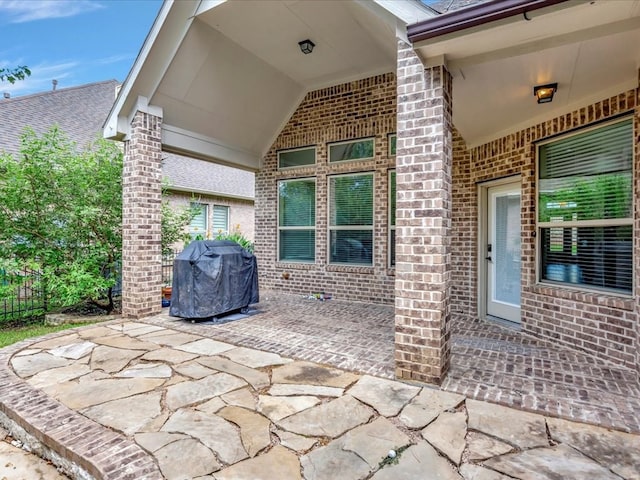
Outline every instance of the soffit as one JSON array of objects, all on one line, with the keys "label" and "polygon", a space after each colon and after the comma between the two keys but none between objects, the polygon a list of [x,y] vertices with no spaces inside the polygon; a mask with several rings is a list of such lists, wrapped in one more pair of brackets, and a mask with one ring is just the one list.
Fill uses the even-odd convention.
[{"label": "soffit", "polygon": [[[211,2],[206,8],[202,7],[188,20],[189,24],[163,73],[147,95],[149,104],[163,109],[163,144],[168,151],[187,153],[250,169],[259,169],[259,162],[306,93],[312,90],[395,70],[396,60],[396,18],[374,2],[349,1],[263,0]],[[311,54],[303,55],[297,42],[309,38],[317,45]]]},{"label": "soffit", "polygon": [[[417,50],[427,63],[437,63],[444,59],[453,77],[453,122],[469,145],[477,145],[563,113],[638,85],[638,68],[640,64],[640,2],[636,0],[616,2],[600,0],[588,2],[570,1],[553,7],[506,19],[500,22],[428,40],[417,45]],[[558,90],[552,103],[539,105],[533,96],[533,85],[558,82]]]}]

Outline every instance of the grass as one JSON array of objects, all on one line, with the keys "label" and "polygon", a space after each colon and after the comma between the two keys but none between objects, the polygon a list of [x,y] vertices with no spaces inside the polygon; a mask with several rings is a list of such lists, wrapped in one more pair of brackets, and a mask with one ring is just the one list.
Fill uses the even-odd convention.
[{"label": "grass", "polygon": [[49,333],[61,331],[81,326],[88,325],[85,321],[84,323],[74,323],[52,326],[48,326],[41,324],[34,324],[26,326],[0,329],[0,348],[7,346],[25,339],[45,335]]}]

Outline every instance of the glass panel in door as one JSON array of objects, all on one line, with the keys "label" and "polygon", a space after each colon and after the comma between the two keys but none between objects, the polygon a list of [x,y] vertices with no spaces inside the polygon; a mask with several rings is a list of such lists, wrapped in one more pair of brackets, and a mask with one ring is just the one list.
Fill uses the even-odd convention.
[{"label": "glass panel in door", "polygon": [[511,184],[488,188],[488,220],[487,271],[488,275],[487,296],[487,314],[514,322],[520,322],[521,260],[521,223],[520,184]]}]

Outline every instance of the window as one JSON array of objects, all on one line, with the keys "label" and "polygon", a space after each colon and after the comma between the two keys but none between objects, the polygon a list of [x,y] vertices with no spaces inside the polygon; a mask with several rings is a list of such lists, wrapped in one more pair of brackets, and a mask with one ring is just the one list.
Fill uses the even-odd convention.
[{"label": "window", "polygon": [[213,205],[213,231],[214,235],[223,234],[229,234],[229,206]]},{"label": "window", "polygon": [[632,286],[632,255],[633,205],[632,182],[633,132],[632,121],[628,119],[543,144],[539,148],[538,223],[540,243],[540,280],[573,284],[631,294]]},{"label": "window", "polygon": [[293,180],[280,181],[278,185],[278,260],[286,262],[315,262],[315,192],[316,184],[315,179],[297,179]]},{"label": "window", "polygon": [[395,243],[396,229],[396,171],[392,169],[389,173],[389,199],[388,203],[389,207],[389,225],[388,232],[389,266],[394,267],[395,265]]},{"label": "window", "polygon": [[198,213],[194,217],[189,226],[189,232],[192,239],[206,239],[207,233],[207,228],[208,210],[206,204],[192,203],[192,208],[198,209]]},{"label": "window", "polygon": [[278,168],[281,169],[289,168],[312,165],[316,163],[316,147],[304,147],[295,149],[278,152]]},{"label": "window", "polygon": [[389,156],[392,157],[396,155],[397,134],[393,133],[395,134],[389,134],[388,139]]},{"label": "window", "polygon": [[329,225],[330,263],[338,263],[364,265],[372,265],[373,237],[373,173],[335,176],[329,178]]},{"label": "window", "polygon": [[372,138],[353,141],[342,142],[331,144],[329,146],[329,162],[335,162],[357,160],[365,160],[374,158],[374,139]]}]

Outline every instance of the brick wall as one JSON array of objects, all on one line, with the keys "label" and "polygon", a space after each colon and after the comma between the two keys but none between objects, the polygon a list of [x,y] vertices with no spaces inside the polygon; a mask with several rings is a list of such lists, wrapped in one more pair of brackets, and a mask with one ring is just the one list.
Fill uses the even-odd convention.
[{"label": "brick wall", "polygon": [[450,360],[451,217],[452,211],[452,80],[450,74],[443,65],[425,68],[413,48],[401,41],[398,45],[398,74],[397,217],[396,245],[397,253],[395,327],[395,361],[397,377],[431,383],[440,384],[448,371]]},{"label": "brick wall", "polygon": [[[390,73],[310,92],[303,100],[281,132],[270,150],[264,158],[262,169],[256,175],[256,239],[256,254],[258,258],[261,288],[304,294],[324,291],[332,294],[337,298],[391,304],[394,300],[394,272],[388,266],[387,236],[388,232],[388,171],[395,167],[395,158],[388,156],[388,135],[396,131],[396,76]],[[374,172],[374,234],[373,267],[328,265],[328,233],[327,188],[329,175],[361,172]],[[279,180],[310,177],[316,178],[316,258],[314,264],[277,262],[277,185]],[[374,160],[341,162],[328,164],[326,143],[375,136],[375,156]],[[277,150],[311,145],[316,146],[317,165],[277,171]]]},{"label": "brick wall", "polygon": [[161,130],[162,118],[138,111],[134,116],[131,127],[131,137],[125,144],[125,160],[123,170],[123,218],[122,313],[124,317],[139,318],[161,312],[161,208]]},{"label": "brick wall", "polygon": [[[635,109],[636,155],[635,160],[636,232],[640,231],[638,219],[640,196],[639,176],[640,168],[637,138],[640,127],[637,91],[631,90],[483,145],[468,150],[459,137],[454,144],[453,235],[452,255],[453,272],[452,311],[476,316],[478,283],[477,246],[478,225],[477,184],[502,177],[513,176],[521,181],[522,189],[522,328],[526,332],[550,339],[559,344],[591,352],[597,357],[632,367],[638,366],[637,300],[640,296],[638,268],[635,273],[636,294],[634,299],[600,293],[536,284],[536,241],[535,235],[536,215],[536,149],[534,142],[558,134],[580,128]],[[635,259],[640,258],[640,248],[636,234]]]},{"label": "brick wall", "polygon": [[[321,291],[332,293],[339,298],[392,304],[404,283],[396,284],[395,271],[387,267],[388,171],[395,167],[395,159],[388,156],[388,134],[396,131],[396,79],[391,73],[311,92],[307,95],[282,131],[264,159],[263,168],[256,177],[256,225],[257,250],[262,288],[302,294]],[[638,139],[640,125],[638,90],[631,90],[480,146],[469,148],[454,129],[451,144],[453,152],[451,196],[452,219],[449,252],[445,249],[443,258],[450,258],[450,287],[441,292],[425,282],[424,293],[435,292],[433,298],[443,302],[444,320],[438,333],[445,362],[448,354],[446,344],[449,312],[471,318],[478,317],[478,184],[509,176],[519,179],[522,187],[522,327],[525,332],[553,340],[559,344],[592,352],[597,357],[632,367],[640,366],[637,313],[640,309],[640,280],[636,271],[636,296],[631,298],[536,284],[535,204],[536,152],[534,142],[636,109],[635,132]],[[327,265],[327,177],[332,173],[375,172],[375,242],[373,267],[355,267]],[[316,260],[314,264],[278,263],[277,257],[277,180],[310,177],[316,178]],[[327,142],[375,136],[376,160],[348,162],[329,165],[327,161]],[[315,144],[317,151],[317,165],[277,171],[277,150]],[[636,208],[636,231],[640,231],[640,183],[637,174],[635,178]],[[399,377],[415,378],[426,373],[416,368],[398,372]],[[635,237],[635,259],[640,258],[640,234]],[[636,172],[640,171],[640,153],[636,152]],[[446,307],[448,294],[450,307]]]}]

